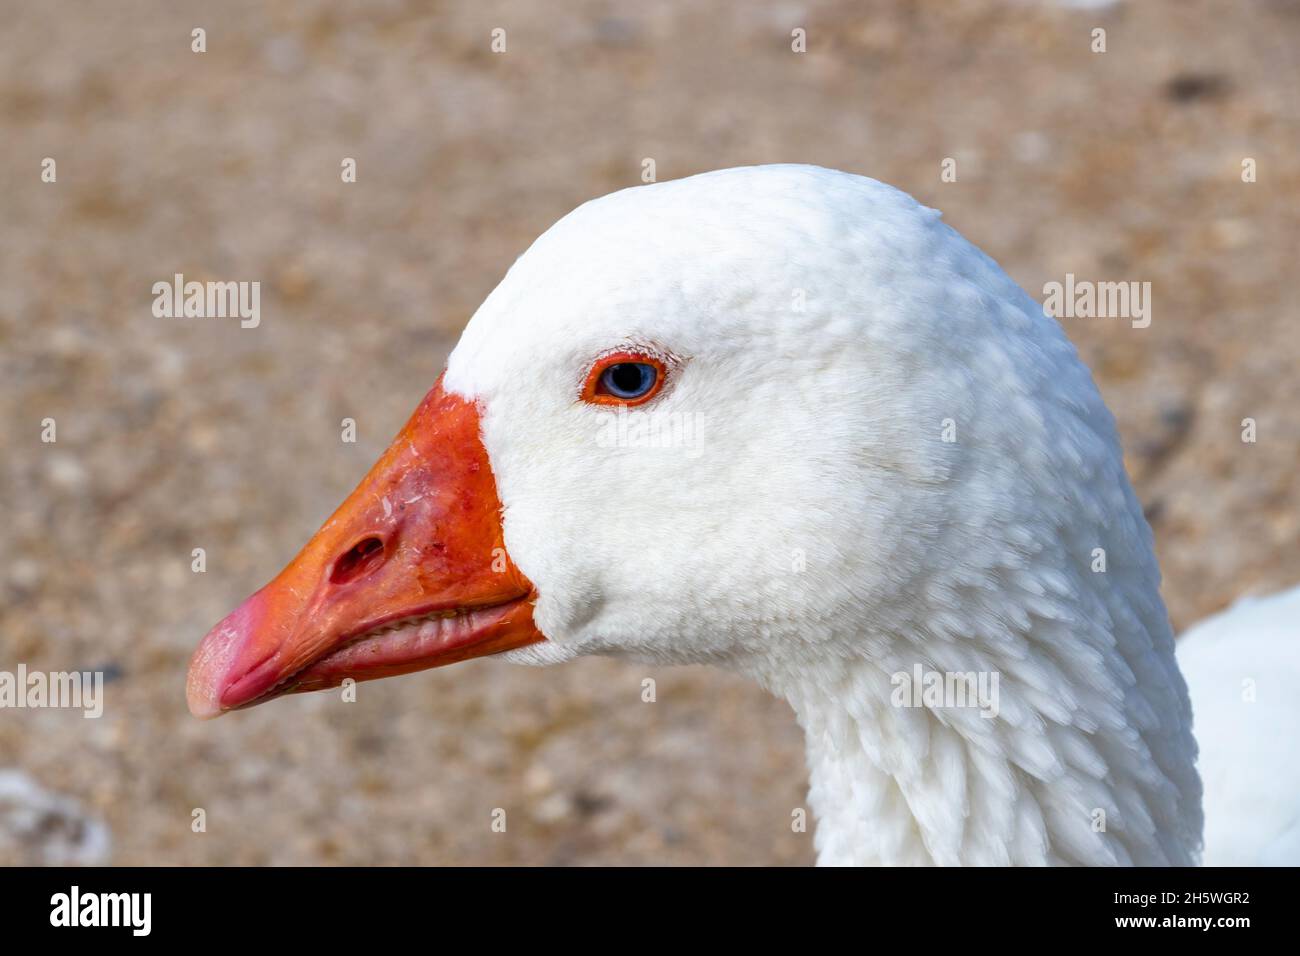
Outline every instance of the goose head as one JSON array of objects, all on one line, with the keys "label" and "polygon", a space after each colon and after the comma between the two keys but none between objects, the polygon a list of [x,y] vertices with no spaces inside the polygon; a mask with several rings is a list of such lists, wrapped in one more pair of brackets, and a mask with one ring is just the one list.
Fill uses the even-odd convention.
[{"label": "goose head", "polygon": [[[708,663],[740,671],[790,701],[807,732],[818,845],[823,862],[1188,862],[1201,827],[1186,691],[1176,667],[1148,529],[1125,475],[1113,421],[1062,329],[994,263],[906,194],[866,178],[803,165],[727,170],[622,191],[582,205],[537,239],[473,316],[439,380],[369,475],[286,569],[211,631],[194,656],[187,685],[191,711],[204,718],[294,692],[398,674],[492,653],[519,664],[554,664],[592,653],[662,664]],[[998,675],[995,709],[900,702],[900,676],[924,673]]]}]

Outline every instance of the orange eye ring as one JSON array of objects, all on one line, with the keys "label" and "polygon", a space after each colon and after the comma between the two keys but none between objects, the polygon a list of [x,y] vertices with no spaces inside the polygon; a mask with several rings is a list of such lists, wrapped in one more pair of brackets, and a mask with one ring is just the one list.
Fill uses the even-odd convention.
[{"label": "orange eye ring", "polygon": [[638,351],[618,351],[604,355],[593,364],[582,388],[581,397],[584,402],[597,405],[633,407],[648,402],[660,393],[667,378],[668,366],[662,357]]}]

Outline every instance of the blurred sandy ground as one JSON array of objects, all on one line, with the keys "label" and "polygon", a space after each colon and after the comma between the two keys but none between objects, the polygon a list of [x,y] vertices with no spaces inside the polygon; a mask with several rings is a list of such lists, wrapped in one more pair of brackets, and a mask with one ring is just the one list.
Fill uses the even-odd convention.
[{"label": "blurred sandy ground", "polygon": [[[0,436],[0,668],[109,668],[108,712],[97,722],[69,712],[0,711],[0,763],[54,794],[41,806],[0,806],[0,859],[39,862],[64,843],[86,845],[87,819],[107,822],[116,863],[808,863],[812,836],[791,832],[791,811],[805,800],[801,737],[785,705],[725,674],[693,669],[656,671],[596,659],[541,672],[488,661],[361,687],[354,706],[327,695],[300,697],[203,725],[186,716],[182,685],[188,655],[207,627],[279,569],[364,472],[430,385],[464,321],[531,239],[581,200],[638,182],[643,157],[655,158],[660,180],[731,165],[800,160],[866,173],[911,191],[996,258],[1033,294],[1064,275],[1153,282],[1153,326],[1080,319],[1066,323],[1119,419],[1133,473],[1157,531],[1170,611],[1180,628],[1242,594],[1300,582],[1300,402],[1296,267],[1300,187],[1300,9],[1295,2],[1122,2],[1087,10],[1051,3],[380,3],[16,2],[0,2]],[[153,319],[151,285],[178,271],[190,279],[261,280],[263,325]],[[809,53],[790,53],[790,29],[807,28]],[[338,440],[345,415],[360,423],[356,446]],[[1258,444],[1240,443],[1241,418],[1258,420]],[[359,182],[340,183],[341,158],[357,158]],[[39,443],[42,418],[58,420],[57,445]],[[958,183],[938,181],[943,157],[958,159]],[[1089,52],[1092,27],[1108,30],[1108,53]],[[190,53],[192,27],[207,28],[208,53]],[[1240,182],[1242,157],[1258,159],[1259,182]],[[39,182],[44,156],[57,158],[58,184]],[[190,573],[193,547],[207,548],[208,573]],[[506,28],[508,53],[489,52],[489,32]],[[640,702],[642,678],[658,680],[658,703]],[[490,832],[494,807],[508,810],[508,833]],[[190,832],[194,807],[207,810],[207,833]]]}]

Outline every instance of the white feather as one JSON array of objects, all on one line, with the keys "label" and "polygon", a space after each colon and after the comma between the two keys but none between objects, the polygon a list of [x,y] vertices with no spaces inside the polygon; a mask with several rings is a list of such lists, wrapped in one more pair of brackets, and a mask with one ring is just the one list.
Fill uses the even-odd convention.
[{"label": "white feather", "polygon": [[1265,599],[1245,598],[1223,613],[1199,623],[1178,640],[1177,656],[1191,693],[1196,737],[1200,746],[1199,769],[1204,782],[1205,836],[1204,862],[1208,865],[1300,865],[1300,666],[1300,587]]}]

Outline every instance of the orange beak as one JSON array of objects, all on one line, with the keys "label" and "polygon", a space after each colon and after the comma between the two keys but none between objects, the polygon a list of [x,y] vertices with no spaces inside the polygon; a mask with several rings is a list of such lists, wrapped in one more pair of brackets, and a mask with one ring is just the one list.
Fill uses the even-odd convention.
[{"label": "orange beak", "polygon": [[480,435],[476,406],[442,390],[441,377],[368,475],[277,578],[255,593],[209,632],[192,657],[187,684],[189,709],[204,719],[290,693],[336,687],[346,679],[367,680],[412,672],[520,647],[543,639],[532,620],[533,588],[505,553],[496,485]]}]

